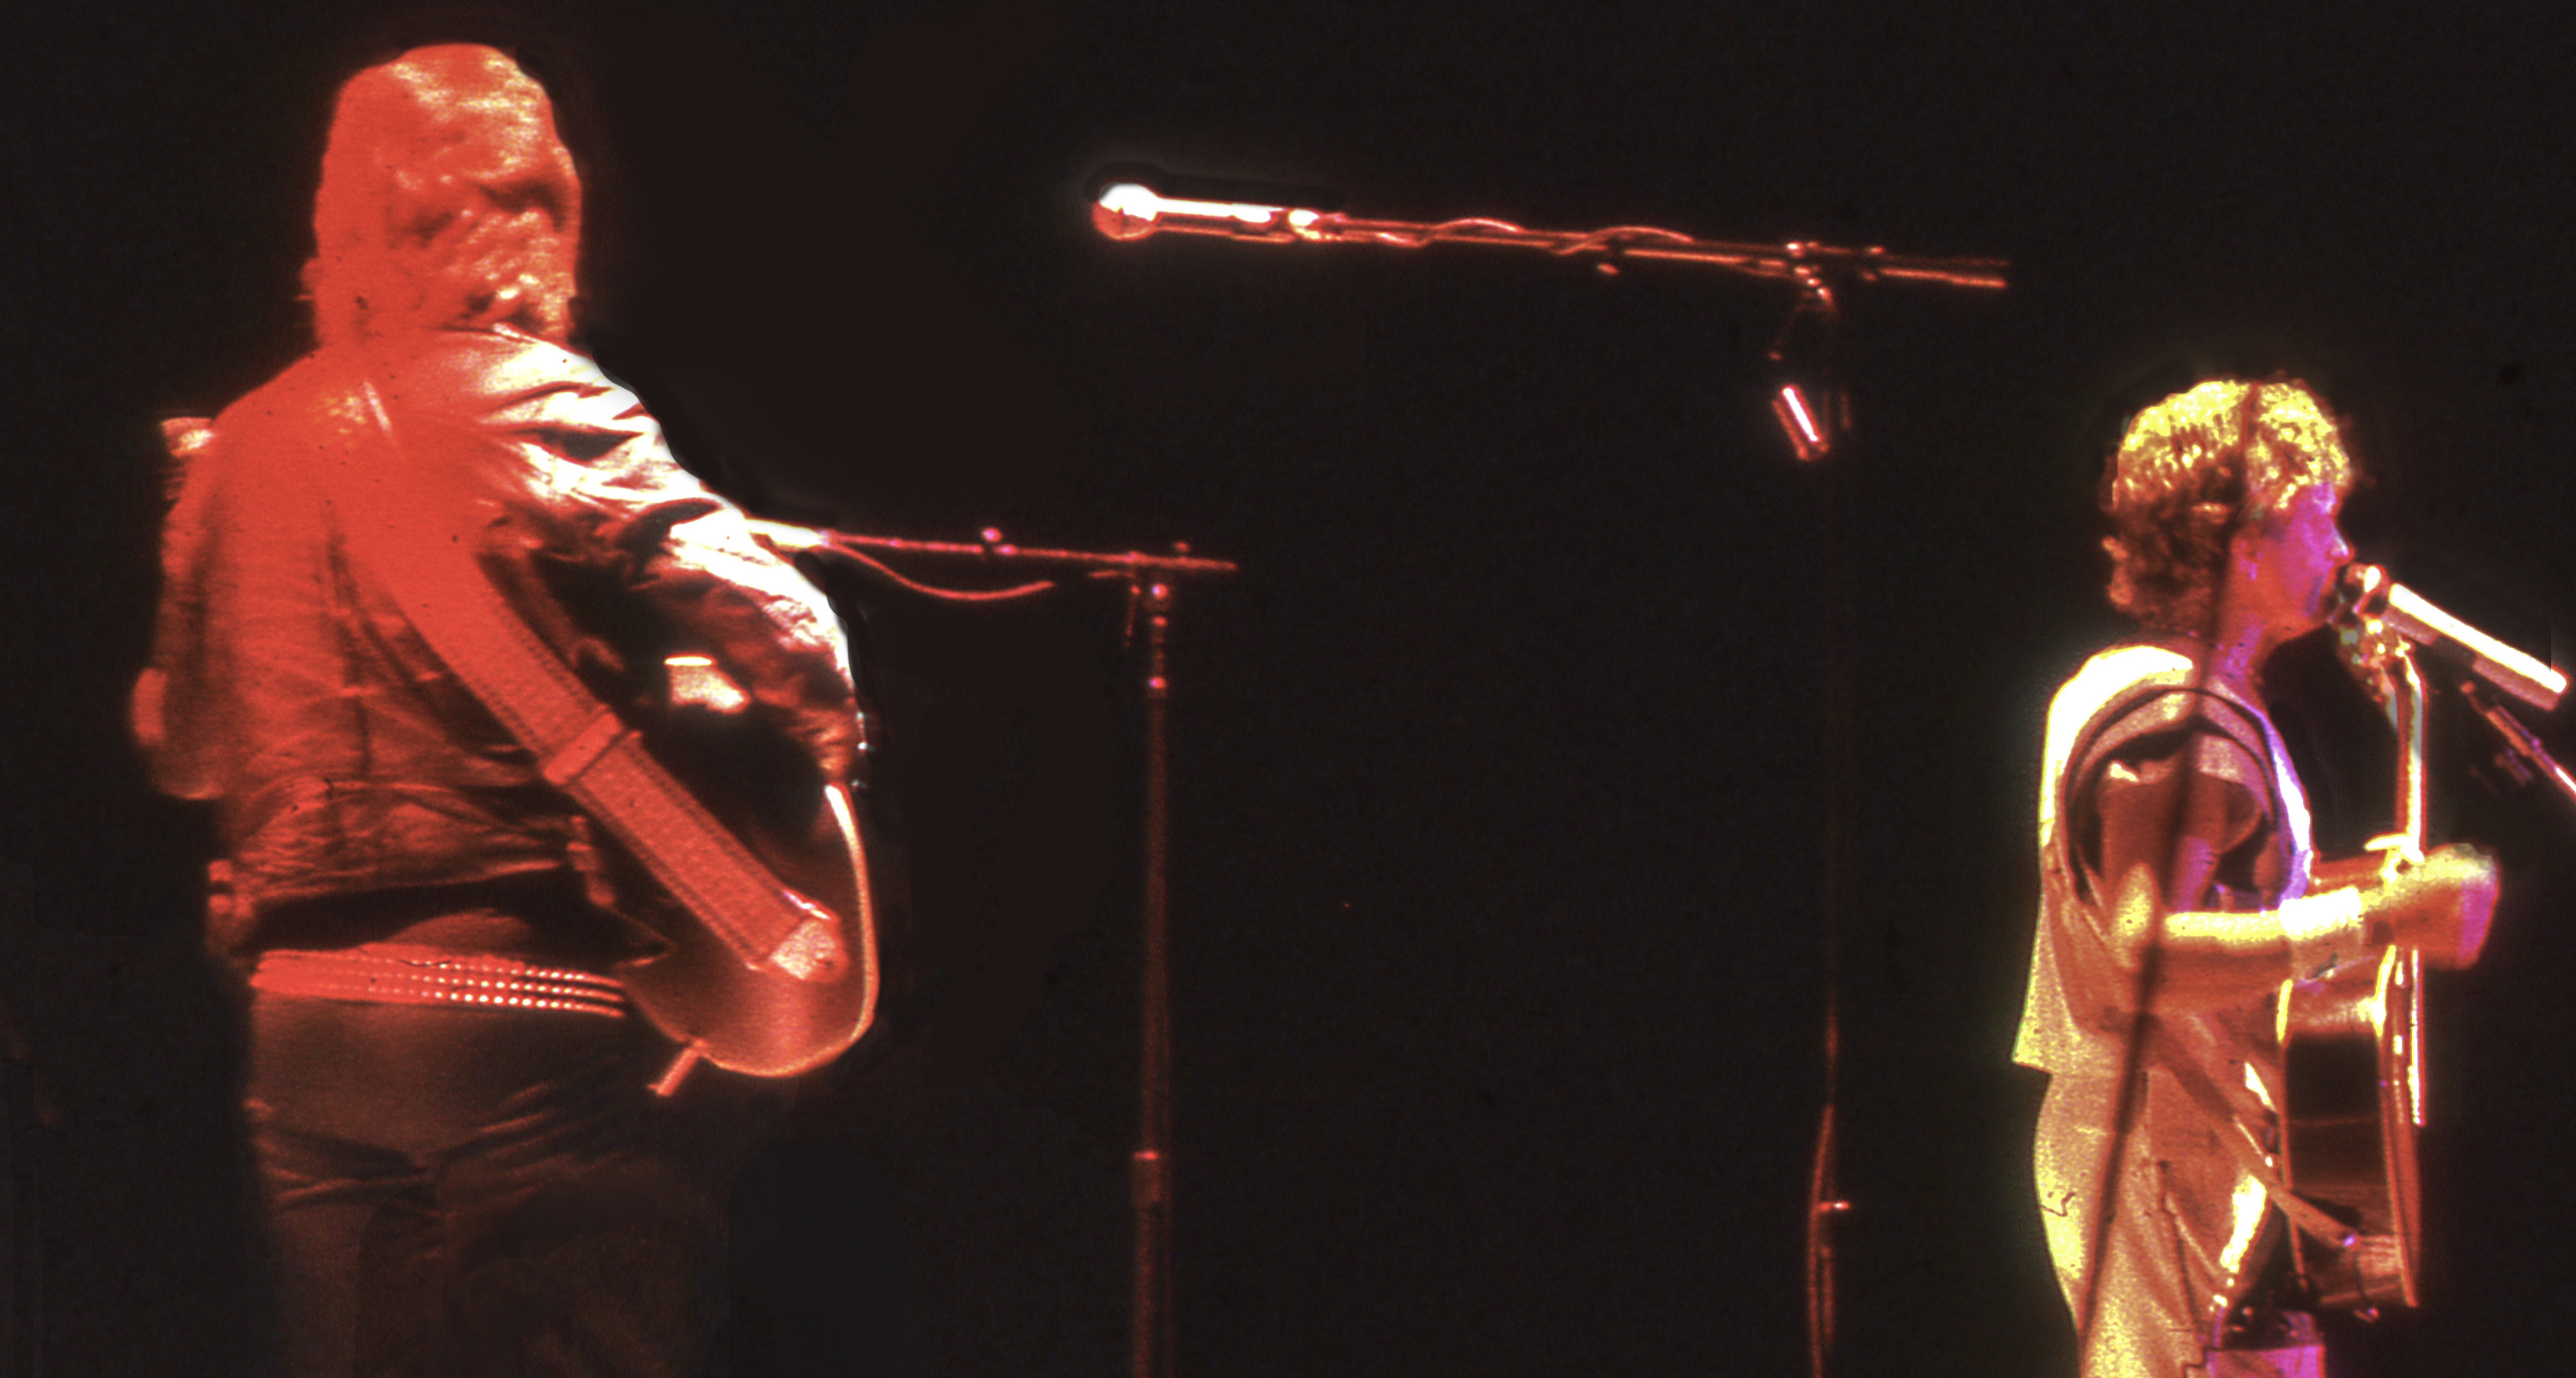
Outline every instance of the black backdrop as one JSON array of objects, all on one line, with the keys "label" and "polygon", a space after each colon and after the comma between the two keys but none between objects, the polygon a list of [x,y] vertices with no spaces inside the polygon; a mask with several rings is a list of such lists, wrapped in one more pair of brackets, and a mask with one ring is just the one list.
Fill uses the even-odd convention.
[{"label": "black backdrop", "polygon": [[[2347,410],[2374,483],[2350,508],[2357,544],[2448,607],[2564,663],[2575,620],[2569,46],[2542,11],[2390,15],[2152,5],[2120,17],[1876,7],[1079,6],[1030,4],[531,6],[340,16],[305,7],[24,6],[9,59],[10,550],[25,563],[13,648],[12,897],[0,982],[59,1122],[6,1145],[37,1186],[39,1287],[45,1373],[216,1372],[260,1349],[228,1101],[239,1049],[190,927],[201,824],[145,792],[120,717],[149,629],[159,416],[213,410],[306,347],[294,283],[330,92],[348,72],[410,40],[500,38],[553,86],[589,178],[588,340],[702,470],[774,509],[897,534],[1115,548],[1185,539],[1246,572],[1181,596],[1175,720],[1180,1365],[1200,1374],[1796,1373],[1804,1366],[1801,1209],[1822,1085],[1826,588],[1837,570],[1852,590],[1851,860],[1845,871],[1843,1374],[2061,1372],[2070,1348],[2025,1184],[2034,1079],[2007,1066],[2032,908],[2030,784],[2047,693],[2108,634],[2089,499],[2118,409],[2201,367],[2292,368]],[[1125,1360],[1125,1151],[1132,1114],[1132,728],[1106,599],[940,630],[888,652],[935,713],[920,739],[924,923],[960,994],[895,1094],[859,1094],[746,1185],[743,1231],[775,1346],[846,1345],[838,1372],[1113,1373]],[[2569,809],[2476,778],[2460,733],[2441,782],[2445,826],[2507,848],[2513,890],[2486,969],[2436,986],[2431,1306],[2356,1336],[2354,1372],[2447,1375],[2566,1349],[2576,1185],[2564,1162]],[[1800,470],[1770,434],[1760,356],[1788,301],[1767,285],[1642,266],[1614,279],[1529,254],[1106,242],[1087,228],[1082,179],[1117,159],[1341,188],[1362,215],[1496,214],[1554,228],[1642,221],[1730,239],[1804,238],[2013,259],[2001,297],[1887,286],[1853,302],[1845,356],[1862,430],[1826,472]],[[2356,840],[2385,803],[2366,712],[2313,664],[2284,669],[2331,836]],[[1825,541],[1824,484],[1839,485],[1844,540]]]}]

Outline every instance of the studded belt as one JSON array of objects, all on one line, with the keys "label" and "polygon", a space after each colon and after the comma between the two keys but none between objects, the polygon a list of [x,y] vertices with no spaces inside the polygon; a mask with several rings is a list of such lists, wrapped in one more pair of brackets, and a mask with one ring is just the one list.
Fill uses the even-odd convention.
[{"label": "studded belt", "polygon": [[623,988],[612,978],[577,970],[543,967],[500,956],[460,954],[430,947],[377,944],[343,951],[275,950],[262,955],[249,981],[252,989],[270,994],[392,1004],[440,1004],[499,1009],[560,1011],[624,1018],[629,1008]]}]

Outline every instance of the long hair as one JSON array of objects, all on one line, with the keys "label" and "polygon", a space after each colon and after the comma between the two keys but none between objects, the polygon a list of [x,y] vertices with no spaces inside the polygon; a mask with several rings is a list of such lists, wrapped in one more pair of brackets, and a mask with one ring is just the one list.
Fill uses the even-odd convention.
[{"label": "long hair", "polygon": [[341,89],[324,158],[314,217],[316,253],[303,272],[318,334],[326,345],[353,344],[412,328],[509,324],[560,343],[570,335],[582,193],[573,159],[557,134],[546,92],[507,56],[486,46],[444,45],[417,49],[358,74]]},{"label": "long hair", "polygon": [[2147,407],[2131,421],[2104,477],[2100,501],[2114,531],[2103,543],[2113,562],[2109,598],[2119,610],[2156,631],[2206,635],[2231,536],[2248,525],[2260,529],[2284,514],[2297,491],[2312,485],[2329,485],[2340,495],[2352,486],[2353,470],[2342,443],[2340,424],[2305,384],[2289,378],[2262,382],[2220,380],[2205,382]]}]

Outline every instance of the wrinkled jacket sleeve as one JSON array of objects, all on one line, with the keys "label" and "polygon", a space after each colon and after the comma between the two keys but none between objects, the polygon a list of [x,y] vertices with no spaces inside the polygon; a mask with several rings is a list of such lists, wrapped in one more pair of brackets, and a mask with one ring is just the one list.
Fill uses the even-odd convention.
[{"label": "wrinkled jacket sleeve", "polygon": [[527,490],[550,523],[565,524],[588,557],[606,562],[624,585],[701,643],[772,721],[806,749],[829,779],[848,779],[858,750],[859,731],[848,647],[830,603],[809,580],[755,539],[744,514],[676,465],[657,424],[636,397],[576,354],[528,341],[520,351],[483,372],[475,422],[519,457]]}]

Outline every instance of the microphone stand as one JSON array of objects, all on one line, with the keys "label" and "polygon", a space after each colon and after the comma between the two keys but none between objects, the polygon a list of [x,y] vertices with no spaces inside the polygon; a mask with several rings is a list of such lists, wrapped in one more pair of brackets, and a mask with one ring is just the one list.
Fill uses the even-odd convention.
[{"label": "microphone stand", "polygon": [[[2006,288],[2010,264],[2006,259],[1892,254],[1880,246],[1849,247],[1802,241],[1774,244],[1719,241],[1643,224],[1584,231],[1538,230],[1486,216],[1426,222],[1342,215],[1335,193],[1177,176],[1144,164],[1115,164],[1096,173],[1088,190],[1093,227],[1110,240],[1132,242],[1167,232],[1267,245],[1360,245],[1407,250],[1448,243],[1531,249],[1562,258],[1591,258],[1600,274],[1616,275],[1629,260],[1681,263],[1797,286],[1799,301],[1767,356],[1783,374],[1770,401],[1799,461],[1823,460],[1850,431],[1849,399],[1827,366],[1841,288],[1894,281],[1987,292]],[[1824,632],[1826,808],[1824,1090],[1806,1200],[1805,1285],[1811,1374],[1824,1378],[1832,1362],[1836,1327],[1835,1225],[1855,1209],[1843,1194],[1838,1170],[1841,944],[1851,832],[1853,726],[1849,631],[1849,586],[1839,475],[1827,474],[1820,500],[1832,574]]]},{"label": "microphone stand", "polygon": [[2537,735],[2506,711],[2488,690],[2474,678],[2463,676],[2457,689],[2474,710],[2493,727],[2505,745],[2507,769],[2526,782],[2535,775],[2548,779],[2569,802],[2576,803],[2576,777],[2549,753]]},{"label": "microphone stand", "polygon": [[1537,230],[1487,216],[1432,222],[1358,217],[1297,207],[1168,198],[1138,180],[1112,180],[1096,197],[1091,211],[1095,228],[1106,237],[1127,242],[1163,232],[1216,236],[1243,242],[1278,244],[1360,244],[1407,249],[1448,242],[1537,249],[1559,257],[1597,257],[1604,272],[1616,273],[1616,259],[1656,260],[1719,268],[1761,278],[1806,283],[1819,269],[1862,281],[1911,281],[1958,288],[2000,290],[2006,286],[2009,261],[1992,258],[1891,254],[1880,246],[1848,247],[1801,241],[1771,244],[1711,240],[1653,226],[1623,225],[1588,231]]},{"label": "microphone stand", "polygon": [[[1239,571],[1234,563],[1191,555],[1183,543],[1167,554],[1026,548],[1004,542],[998,530],[986,529],[978,543],[935,542],[827,531],[787,537],[785,543],[860,564],[913,590],[954,601],[986,602],[1025,596],[1051,586],[1052,578],[990,592],[941,589],[915,582],[884,566],[876,554],[963,560],[1032,572],[1053,571],[1124,581],[1126,597],[1125,643],[1139,649],[1144,713],[1144,818],[1138,1134],[1131,1158],[1131,1201],[1134,1235],[1131,1366],[1132,1378],[1161,1378],[1171,1372],[1173,1325],[1170,1255],[1172,1224],[1170,1117],[1171,1070],[1167,884],[1169,845],[1168,766],[1168,645],[1174,585],[1180,578],[1225,576]],[[762,534],[776,536],[778,524],[759,523]]]}]

